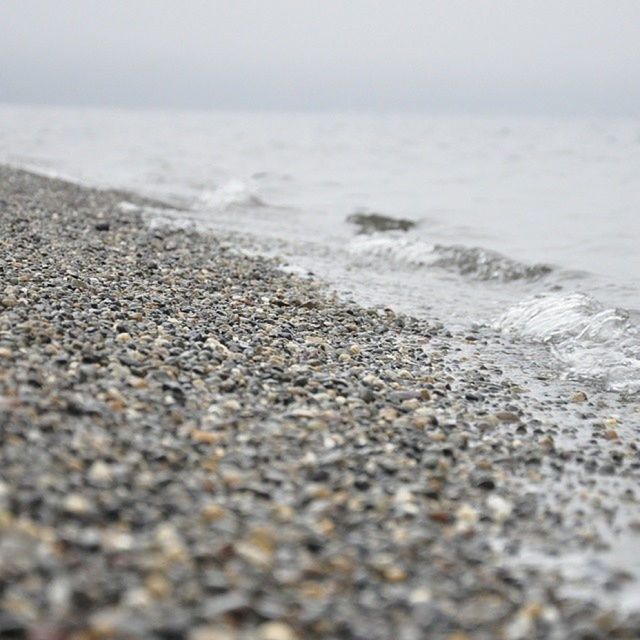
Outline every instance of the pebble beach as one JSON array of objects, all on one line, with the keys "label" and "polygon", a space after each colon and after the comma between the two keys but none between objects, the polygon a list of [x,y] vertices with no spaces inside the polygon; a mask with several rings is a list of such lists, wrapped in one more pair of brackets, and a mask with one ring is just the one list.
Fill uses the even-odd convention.
[{"label": "pebble beach", "polygon": [[[44,640],[138,638],[173,640],[420,640],[640,638],[640,593],[635,565],[640,551],[639,458],[635,401],[613,411],[609,396],[570,382],[546,387],[545,376],[505,371],[490,356],[500,346],[490,331],[451,332],[445,323],[419,319],[341,299],[319,281],[285,272],[278,261],[247,254],[224,237],[150,222],[144,210],[163,206],[129,193],[96,190],[0,166],[0,637]],[[565,570],[569,559],[598,566],[592,581],[577,588]]]}]

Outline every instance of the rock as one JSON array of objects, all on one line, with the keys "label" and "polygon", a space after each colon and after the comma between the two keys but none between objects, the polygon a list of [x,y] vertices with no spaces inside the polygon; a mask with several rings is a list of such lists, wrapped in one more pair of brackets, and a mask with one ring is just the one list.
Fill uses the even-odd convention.
[{"label": "rock", "polygon": [[235,549],[237,554],[249,563],[259,567],[266,567],[270,566],[276,547],[276,536],[275,531],[268,527],[262,526],[254,528],[247,537],[235,545]]},{"label": "rock", "polygon": [[77,493],[73,493],[68,495],[67,495],[63,501],[63,508],[66,513],[77,516],[87,515],[92,509],[91,503],[82,495]]},{"label": "rock", "polygon": [[238,640],[238,635],[236,631],[229,627],[216,625],[206,625],[197,627],[191,630],[188,635],[188,640]]},{"label": "rock", "polygon": [[214,444],[220,441],[221,435],[217,433],[208,432],[198,429],[194,429],[191,433],[191,437],[192,441],[198,444]]},{"label": "rock", "polygon": [[509,518],[513,510],[513,504],[497,494],[491,494],[486,501],[487,506],[491,513],[494,521],[501,523]]},{"label": "rock", "polygon": [[495,414],[495,416],[499,421],[504,422],[511,423],[520,421],[520,416],[512,412],[508,411],[500,411]]},{"label": "rock", "polygon": [[588,399],[586,394],[582,391],[576,391],[571,398],[571,402],[576,403],[582,403],[587,401]]},{"label": "rock", "polygon": [[221,519],[227,516],[228,514],[227,510],[220,505],[215,503],[211,503],[204,506],[201,512],[203,519],[209,522],[213,522]]},{"label": "rock", "polygon": [[108,552],[123,552],[130,551],[134,546],[134,537],[125,531],[112,530],[108,531],[105,531],[102,537],[102,548]]},{"label": "rock", "polygon": [[0,611],[0,637],[9,638],[17,638],[26,637],[27,623],[19,618],[19,617],[7,612]]},{"label": "rock", "polygon": [[237,612],[247,608],[249,605],[249,601],[247,597],[241,593],[237,592],[229,592],[228,594],[207,598],[202,605],[202,613],[205,618],[212,621],[218,619],[225,614]]},{"label": "rock", "polygon": [[542,617],[543,609],[539,603],[533,602],[522,607],[511,620],[506,628],[506,638],[509,640],[527,640],[535,635],[536,622]]},{"label": "rock", "polygon": [[257,640],[298,640],[298,636],[290,626],[283,622],[272,621],[264,623],[257,628]]},{"label": "rock", "polygon": [[354,357],[361,355],[362,351],[360,345],[354,343],[349,346],[349,351],[351,356]]},{"label": "rock", "polygon": [[409,576],[403,567],[396,565],[391,565],[382,569],[382,575],[385,581],[391,583],[398,583],[405,582]]},{"label": "rock", "polygon": [[466,534],[472,532],[475,528],[479,520],[479,511],[470,505],[465,503],[457,510],[455,527],[458,532]]},{"label": "rock", "polygon": [[479,488],[485,490],[489,491],[495,489],[496,485],[495,481],[493,477],[487,474],[477,474],[474,479],[474,485]]},{"label": "rock", "polygon": [[112,472],[110,466],[98,459],[89,469],[87,475],[88,480],[95,486],[108,486],[112,480]]},{"label": "rock", "polygon": [[8,506],[9,498],[9,485],[1,480],[0,481],[0,512],[6,510]]},{"label": "rock", "polygon": [[358,226],[358,233],[369,234],[374,232],[387,231],[407,231],[416,226],[416,223],[407,219],[395,218],[377,213],[369,213],[357,212],[347,217],[347,222]]}]

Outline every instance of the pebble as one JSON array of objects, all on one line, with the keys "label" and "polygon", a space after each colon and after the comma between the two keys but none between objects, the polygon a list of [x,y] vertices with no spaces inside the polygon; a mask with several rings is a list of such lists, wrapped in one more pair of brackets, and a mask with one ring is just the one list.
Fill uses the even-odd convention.
[{"label": "pebble", "polygon": [[509,411],[500,411],[495,414],[495,416],[499,421],[504,422],[510,423],[515,422],[519,422],[521,417],[517,414]]},{"label": "pebble", "polygon": [[197,429],[194,429],[191,433],[191,438],[195,443],[202,444],[214,444],[220,440],[221,438],[220,434],[205,431]]},{"label": "pebble", "polygon": [[576,391],[571,398],[571,402],[576,403],[581,403],[585,402],[589,399],[584,391]]},{"label": "pebble", "polygon": [[63,502],[63,507],[66,512],[73,515],[87,515],[91,509],[91,503],[81,494],[74,493],[66,496]]},{"label": "pebble", "polygon": [[230,593],[214,597],[207,598],[202,605],[202,610],[204,617],[210,620],[215,620],[226,614],[239,611],[245,609],[249,604],[248,598],[243,594],[236,592],[230,592]]},{"label": "pebble", "polygon": [[502,523],[509,518],[513,510],[513,504],[502,497],[494,493],[494,494],[489,495],[486,501],[487,506],[490,511],[494,521]]},{"label": "pebble", "polygon": [[298,636],[288,624],[281,622],[274,621],[265,623],[259,626],[257,632],[257,638],[260,640],[298,640]]},{"label": "pebble", "polygon": [[461,533],[468,533],[473,531],[479,520],[480,515],[477,509],[468,504],[464,504],[456,511],[456,530]]},{"label": "pebble", "polygon": [[188,640],[238,640],[238,635],[236,631],[230,628],[216,625],[206,625],[191,629],[188,635]]},{"label": "pebble", "polygon": [[201,512],[204,519],[211,522],[214,521],[219,520],[227,516],[227,510],[223,507],[214,503],[212,504],[205,505]]},{"label": "pebble", "polygon": [[93,484],[100,486],[108,485],[113,478],[110,466],[100,460],[96,460],[90,468],[87,474],[89,481]]}]

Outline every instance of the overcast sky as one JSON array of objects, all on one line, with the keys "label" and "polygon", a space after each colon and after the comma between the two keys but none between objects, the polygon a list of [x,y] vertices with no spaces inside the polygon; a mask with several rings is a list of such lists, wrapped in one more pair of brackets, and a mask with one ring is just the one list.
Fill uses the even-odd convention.
[{"label": "overcast sky", "polygon": [[445,113],[478,112],[609,114],[640,115],[640,0],[87,0],[0,0],[0,102],[250,109],[416,111]]}]

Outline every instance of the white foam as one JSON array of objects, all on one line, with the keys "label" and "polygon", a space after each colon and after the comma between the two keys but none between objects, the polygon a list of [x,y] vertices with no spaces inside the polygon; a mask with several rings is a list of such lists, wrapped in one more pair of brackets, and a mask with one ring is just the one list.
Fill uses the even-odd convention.
[{"label": "white foam", "polygon": [[264,202],[249,189],[248,185],[239,180],[231,180],[221,185],[213,190],[207,190],[203,192],[200,198],[200,205],[204,208],[218,210],[226,210],[238,207],[257,207],[264,206]]},{"label": "white foam", "polygon": [[551,272],[550,266],[539,264],[530,265],[516,261],[497,252],[478,247],[469,247],[461,245],[433,245],[416,238],[408,237],[404,234],[386,233],[367,236],[358,236],[351,241],[348,247],[350,253],[360,258],[379,260],[414,267],[436,267],[477,280],[506,282],[516,280],[536,280]]},{"label": "white foam", "polygon": [[598,381],[611,390],[633,392],[640,391],[640,327],[624,309],[607,308],[591,297],[582,293],[566,294],[544,294],[524,301],[508,309],[495,324],[496,329],[536,342],[548,343],[555,356],[563,365],[568,376],[573,378]]},{"label": "white foam", "polygon": [[128,201],[123,201],[119,203],[118,208],[124,213],[132,213],[140,211],[140,206],[137,205]]},{"label": "white foam", "polygon": [[403,263],[410,266],[422,266],[426,264],[433,251],[433,245],[407,238],[403,235],[396,235],[392,233],[386,234],[376,234],[367,236],[359,235],[352,239],[347,247],[349,253],[356,257],[367,259],[377,259],[382,258],[396,263]]}]

